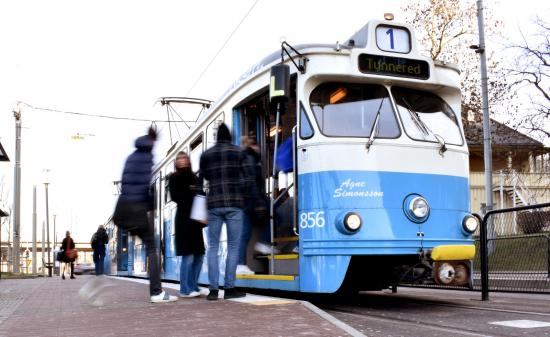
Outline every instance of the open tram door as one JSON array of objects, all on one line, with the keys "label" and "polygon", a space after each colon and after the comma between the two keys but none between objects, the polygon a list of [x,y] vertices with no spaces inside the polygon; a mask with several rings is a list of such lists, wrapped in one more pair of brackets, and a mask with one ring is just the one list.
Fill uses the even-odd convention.
[{"label": "open tram door", "polygon": [[[246,263],[261,279],[261,274],[292,275],[298,275],[298,257],[297,250],[298,238],[294,230],[295,222],[294,207],[296,191],[294,184],[294,173],[292,167],[295,142],[293,135],[293,131],[297,123],[296,114],[296,75],[286,77],[286,82],[288,99],[278,105],[279,109],[277,114],[277,107],[270,98],[270,90],[265,88],[251,95],[241,104],[234,109],[234,143],[242,146],[246,139],[250,139],[257,144],[260,152],[261,168],[261,173],[264,183],[261,190],[265,195],[268,214],[262,222],[253,224],[250,240],[247,246]],[[284,168],[276,167],[275,153],[280,150],[283,144],[286,154],[292,156],[286,160],[291,163]],[[274,250],[274,255],[264,251],[257,251],[258,245],[264,248],[273,246]],[[253,278],[247,275],[239,275],[238,278]]]}]

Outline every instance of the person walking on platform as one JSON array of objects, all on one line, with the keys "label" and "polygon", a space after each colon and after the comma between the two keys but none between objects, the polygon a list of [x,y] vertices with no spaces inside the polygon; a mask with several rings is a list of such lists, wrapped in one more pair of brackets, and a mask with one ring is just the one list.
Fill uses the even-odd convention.
[{"label": "person walking on platform", "polygon": [[227,254],[224,279],[225,299],[243,297],[247,294],[235,289],[236,269],[239,257],[239,243],[241,239],[243,215],[243,209],[245,205],[246,194],[251,192],[254,187],[254,177],[253,168],[246,159],[246,155],[238,146],[231,144],[231,134],[227,126],[221,123],[217,131],[217,143],[201,155],[200,162],[200,169],[199,186],[202,186],[203,179],[208,180],[208,252],[207,257],[210,294],[206,297],[209,301],[218,299],[219,279],[218,253],[220,236],[223,222],[226,224],[227,234]]},{"label": "person walking on platform", "polygon": [[153,157],[152,150],[157,137],[156,129],[150,127],[147,135],[137,138],[135,142],[136,149],[126,160],[121,181],[121,193],[118,200],[113,217],[114,223],[123,229],[129,231],[133,234],[139,236],[146,246],[149,268],[150,302],[157,303],[176,301],[178,297],[170,295],[163,290],[160,277],[160,265],[158,248],[155,239],[154,225],[149,216],[149,212],[154,209],[154,198],[150,190],[150,184],[152,176]]},{"label": "person walking on platform", "polygon": [[70,278],[75,280],[74,273],[74,261],[76,260],[77,254],[74,241],[71,237],[69,231],[66,231],[66,236],[63,240],[60,248],[63,252],[62,257],[60,261],[66,263],[62,269],[62,279],[65,279],[65,269],[68,263],[70,266]]},{"label": "person walking on platform", "polygon": [[106,252],[106,248],[105,246],[108,242],[109,238],[107,233],[103,225],[99,225],[98,229],[93,235],[91,241],[91,245],[94,252],[93,255],[93,259],[95,266],[95,272],[96,276],[103,275],[104,273],[104,260]]},{"label": "person walking on platform", "polygon": [[177,204],[177,209],[175,219],[175,241],[176,255],[181,256],[180,273],[180,297],[195,297],[208,294],[208,290],[198,288],[198,280],[203,262],[205,252],[202,229],[205,225],[190,219],[190,215],[197,182],[197,179],[191,168],[191,164],[189,156],[184,152],[179,152],[176,157],[175,164],[175,172],[169,176],[169,187],[171,199]]}]

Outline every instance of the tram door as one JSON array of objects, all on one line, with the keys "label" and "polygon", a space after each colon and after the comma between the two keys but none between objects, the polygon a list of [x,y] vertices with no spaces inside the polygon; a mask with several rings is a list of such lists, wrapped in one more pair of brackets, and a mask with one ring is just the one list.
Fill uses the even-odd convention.
[{"label": "tram door", "polygon": [[115,227],[116,233],[117,242],[116,246],[117,266],[117,271],[126,272],[128,271],[128,232],[120,227]]},{"label": "tram door", "polygon": [[[274,234],[276,246],[290,251],[297,244],[293,232],[293,203],[295,191],[292,172],[280,172],[276,175],[274,193],[271,190],[271,185],[275,145],[275,135],[278,130],[279,148],[286,142],[292,142],[292,130],[296,123],[296,77],[294,76],[291,81],[292,93],[292,99],[285,105],[279,121],[279,129],[276,131],[276,113],[269,103],[269,93],[267,88],[236,109],[235,113],[239,115],[234,120],[237,124],[234,129],[237,133],[235,140],[238,145],[243,145],[243,137],[251,138],[260,146],[261,172],[265,182],[263,188],[267,201],[273,194],[276,198],[281,195],[275,209],[275,216],[276,222]],[[269,220],[265,219],[267,223],[253,226],[251,238],[248,245],[247,263],[250,268],[259,273],[268,271],[265,261],[255,259],[254,244],[259,241],[265,241],[269,236],[265,232],[269,226]]]}]

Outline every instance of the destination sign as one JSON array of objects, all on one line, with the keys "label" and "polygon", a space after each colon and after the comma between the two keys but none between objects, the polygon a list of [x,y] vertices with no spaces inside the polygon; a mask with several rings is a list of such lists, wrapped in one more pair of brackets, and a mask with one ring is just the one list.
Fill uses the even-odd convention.
[{"label": "destination sign", "polygon": [[362,54],[359,57],[359,70],[363,73],[367,73],[381,75],[395,76],[413,78],[425,80],[429,78],[430,74],[429,65],[426,61],[378,55]]}]

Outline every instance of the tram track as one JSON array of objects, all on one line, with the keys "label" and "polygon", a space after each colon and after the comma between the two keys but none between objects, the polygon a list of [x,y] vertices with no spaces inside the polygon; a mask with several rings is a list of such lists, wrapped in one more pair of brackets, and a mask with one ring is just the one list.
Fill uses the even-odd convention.
[{"label": "tram track", "polygon": [[[380,315],[374,315],[370,314],[367,316],[363,314],[355,312],[352,312],[342,309],[322,307],[323,310],[332,315],[353,325],[359,325],[351,323],[356,321],[356,319],[360,319],[363,321],[370,322],[374,321],[386,325],[392,325],[398,323],[401,328],[408,326],[416,328],[420,327],[437,333],[443,333],[449,336],[466,336],[487,337],[492,336],[487,334],[461,330],[459,330],[454,326],[435,325],[415,320],[400,318],[391,318]],[[379,333],[382,331],[375,331],[375,333]],[[353,327],[357,329],[359,327],[355,326]],[[343,318],[348,316],[348,319]],[[369,331],[363,331],[367,333]]]},{"label": "tram track", "polygon": [[[550,322],[550,314],[543,302],[534,300],[504,297],[489,302],[467,303],[473,298],[459,294],[439,292],[438,294],[426,295],[418,293],[409,293],[400,295],[392,294],[362,293],[352,299],[343,299],[339,298],[312,300],[318,307],[336,318],[348,324],[365,335],[374,337],[393,336],[517,336],[520,331],[516,328],[504,327],[498,324],[504,321],[529,321]],[[529,331],[530,336],[547,336],[548,330],[543,331]]]}]

